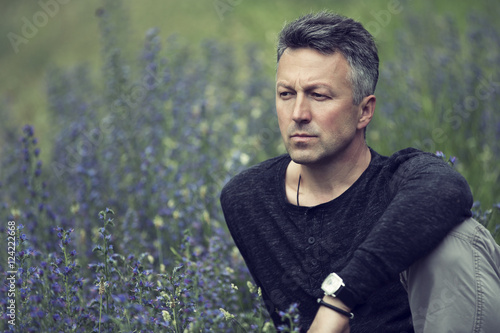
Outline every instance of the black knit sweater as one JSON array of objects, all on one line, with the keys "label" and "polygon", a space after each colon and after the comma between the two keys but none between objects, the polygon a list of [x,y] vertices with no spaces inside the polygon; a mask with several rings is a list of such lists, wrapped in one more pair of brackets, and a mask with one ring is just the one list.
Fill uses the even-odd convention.
[{"label": "black knit sweater", "polygon": [[472,197],[468,184],[462,176],[441,159],[434,155],[409,148],[398,152],[390,157],[381,156],[371,149],[372,158],[369,166],[350,188],[334,200],[314,207],[300,207],[287,202],[285,190],[285,172],[291,160],[287,154],[268,160],[240,173],[225,186],[221,195],[221,203],[229,230],[257,285],[261,288],[264,301],[276,326],[283,324],[277,312],[286,310],[290,304],[298,302],[303,333],[310,327],[318,308],[317,298],[322,297],[321,283],[332,271],[339,274],[360,305],[354,309],[355,317],[351,322],[351,332],[413,332],[407,297],[397,275],[435,247],[453,227],[471,215]]}]

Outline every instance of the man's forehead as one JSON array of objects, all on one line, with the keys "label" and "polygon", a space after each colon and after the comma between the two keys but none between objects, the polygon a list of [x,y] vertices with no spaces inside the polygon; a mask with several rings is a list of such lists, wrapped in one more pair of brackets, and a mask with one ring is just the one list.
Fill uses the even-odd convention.
[{"label": "man's forehead", "polygon": [[299,76],[303,79],[309,81],[321,81],[327,79],[331,79],[338,77],[345,79],[349,71],[349,64],[343,55],[339,52],[335,52],[331,54],[324,54],[316,50],[309,48],[304,48],[294,49],[288,48],[283,53],[278,64],[276,79],[277,83],[291,80],[295,80]]},{"label": "man's forehead", "polygon": [[284,62],[290,65],[307,67],[308,66],[318,66],[329,67],[337,65],[348,65],[347,61],[343,54],[339,52],[335,52],[327,54],[323,53],[311,48],[301,48],[295,49],[291,48],[287,48],[283,53],[278,64],[278,70],[283,62]]}]

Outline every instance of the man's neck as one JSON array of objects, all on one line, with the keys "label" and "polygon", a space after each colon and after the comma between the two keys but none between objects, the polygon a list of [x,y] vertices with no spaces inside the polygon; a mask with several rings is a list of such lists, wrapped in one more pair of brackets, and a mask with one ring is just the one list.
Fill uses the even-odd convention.
[{"label": "man's neck", "polygon": [[[371,159],[371,152],[363,141],[363,144],[327,163],[310,165],[298,164],[292,161],[287,170],[286,180],[287,186],[287,196],[290,202],[296,205],[297,188],[299,188],[299,204],[302,206],[315,206],[335,199],[347,190],[361,175],[366,170],[370,163]],[[300,186],[298,186],[300,176]]]}]

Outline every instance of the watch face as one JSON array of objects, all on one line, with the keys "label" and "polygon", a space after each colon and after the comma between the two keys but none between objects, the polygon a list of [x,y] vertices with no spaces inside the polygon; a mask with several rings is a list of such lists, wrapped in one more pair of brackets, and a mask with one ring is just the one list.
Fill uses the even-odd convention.
[{"label": "watch face", "polygon": [[326,293],[330,295],[334,293],[343,285],[343,281],[338,275],[334,274],[330,274],[324,281],[322,285],[322,289]]}]

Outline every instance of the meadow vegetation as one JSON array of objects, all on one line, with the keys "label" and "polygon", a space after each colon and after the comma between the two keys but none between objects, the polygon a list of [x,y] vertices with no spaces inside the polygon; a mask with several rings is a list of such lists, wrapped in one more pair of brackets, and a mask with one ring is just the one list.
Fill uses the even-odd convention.
[{"label": "meadow vegetation", "polygon": [[[0,157],[0,212],[2,237],[15,237],[16,325],[9,325],[9,283],[0,287],[0,330],[6,332],[274,332],[259,293],[227,231],[219,204],[219,191],[230,178],[248,166],[283,152],[274,107],[273,61],[262,44],[235,44],[228,40],[207,39],[194,43],[178,36],[164,36],[158,28],[150,28],[142,38],[141,49],[131,47],[127,39],[127,11],[116,1],[109,1],[96,11],[101,37],[102,67],[93,63],[51,68],[46,72],[46,111],[44,124],[50,132],[44,145],[38,140],[37,129],[30,124],[19,127],[2,122],[2,153]],[[429,15],[424,19],[408,11],[398,14],[398,29],[391,30],[390,44],[385,30],[379,47],[386,45],[392,56],[382,60],[375,118],[367,131],[367,143],[383,155],[410,146],[441,155],[468,179],[475,198],[474,215],[500,242],[500,115],[496,109],[500,101],[500,32],[487,15],[473,14],[462,20]],[[13,269],[8,267],[7,242],[1,241],[0,266],[3,281]],[[279,313],[290,326],[281,331],[297,331],[295,306]],[[8,115],[12,107],[8,102],[1,104],[2,114]],[[372,24],[385,24],[372,15]],[[441,29],[430,31],[428,21]]]}]

